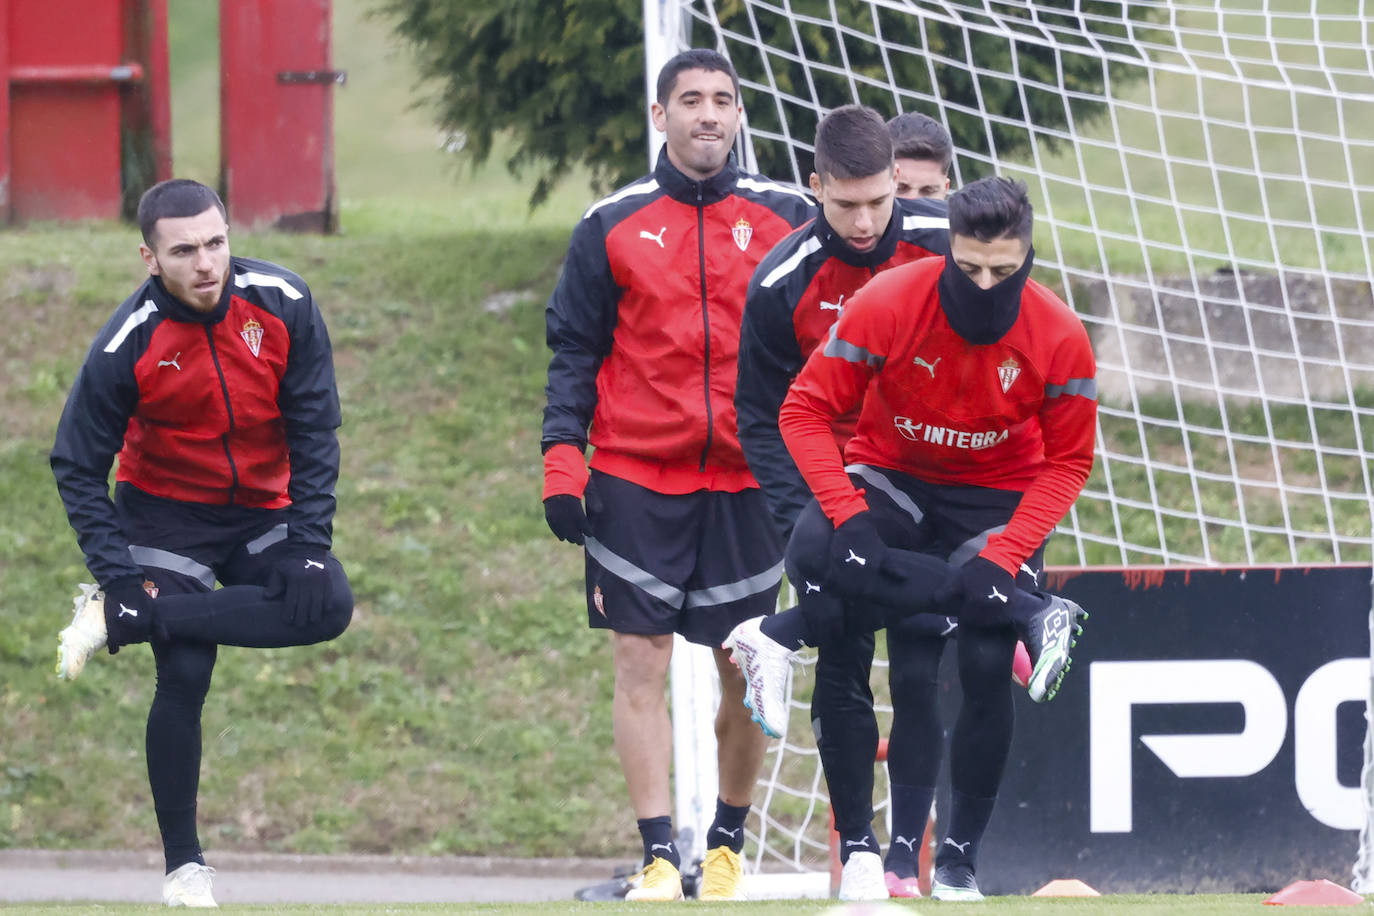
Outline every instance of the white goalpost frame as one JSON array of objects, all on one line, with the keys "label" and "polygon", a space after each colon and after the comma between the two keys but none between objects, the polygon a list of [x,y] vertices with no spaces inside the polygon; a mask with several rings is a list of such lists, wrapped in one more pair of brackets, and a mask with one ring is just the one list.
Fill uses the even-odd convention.
[{"label": "white goalpost frame", "polygon": [[[918,109],[946,123],[975,117],[986,131],[985,152],[956,148],[955,186],[977,174],[999,173],[1027,181],[1037,212],[1037,277],[1058,288],[1094,338],[1102,394],[1095,475],[1056,536],[1061,566],[1374,562],[1374,449],[1367,441],[1374,418],[1374,310],[1368,307],[1374,261],[1374,18],[1333,0],[1121,0],[1114,16],[1083,0],[1053,6],[1004,0],[862,0],[867,13],[844,20],[836,0],[736,0],[731,28],[723,27],[713,0],[644,0],[648,98],[664,61],[689,46],[714,47],[734,60],[756,118],[744,120],[737,149],[746,168],[757,172],[755,153],[780,144],[790,165],[769,177],[802,183],[797,153],[810,153],[810,139],[789,127],[788,111],[823,112],[821,84],[845,83],[851,100],[874,104],[887,115]],[[678,641],[672,668],[677,823],[693,854],[703,853],[716,793],[713,718],[719,688],[708,651]],[[771,753],[755,804],[759,825],[746,868],[814,870],[823,852],[815,811],[825,800],[818,765],[787,786],[784,755],[806,755],[804,728],[795,726]],[[986,85],[1010,79],[1025,110],[1035,95],[1057,94],[1066,101],[1059,123],[1031,123],[1029,148],[1003,156],[995,129],[1027,129],[1023,122],[984,105]],[[1374,894],[1374,661],[1371,652],[1363,765],[1358,792],[1364,815],[1351,887]],[[1101,61],[1101,93],[1091,94],[1066,81],[1064,61],[1087,54]],[[974,86],[976,103],[962,104],[940,97],[941,74],[958,71]],[[1007,65],[995,72],[973,57],[976,40],[1005,39]],[[1023,71],[1022,43],[1053,52],[1058,73]],[[904,41],[884,34],[884,23],[901,14],[916,24]],[[805,809],[781,826],[768,813],[778,798]],[[914,60],[926,67],[918,86],[895,81]],[[882,72],[855,66],[856,49],[877,53]],[[767,22],[788,22],[773,46],[761,44]],[[1079,102],[1102,103],[1105,112],[1080,124]],[[806,56],[816,33],[830,42],[822,60]],[[1298,509],[1315,507],[1322,521],[1307,525]],[[956,39],[927,53],[936,32]],[[651,165],[663,139],[650,127]],[[758,127],[765,114],[781,127]],[[1374,646],[1373,606],[1367,612]]]}]

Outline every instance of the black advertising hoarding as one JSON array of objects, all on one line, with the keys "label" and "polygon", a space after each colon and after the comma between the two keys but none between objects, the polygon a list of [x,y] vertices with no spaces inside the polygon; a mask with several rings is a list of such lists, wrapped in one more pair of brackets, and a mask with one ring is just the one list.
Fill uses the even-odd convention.
[{"label": "black advertising hoarding", "polygon": [[[1036,705],[1018,689],[1016,733],[997,808],[979,857],[978,878],[985,893],[1029,893],[1055,878],[1077,878],[1105,892],[1270,892],[1296,880],[1326,878],[1348,887],[1363,816],[1359,787],[1370,680],[1370,567],[1329,566],[1064,572],[1052,569],[1048,588],[1078,602],[1091,614],[1063,690],[1050,704]],[[957,710],[957,686],[946,682],[944,699],[947,732]]]}]

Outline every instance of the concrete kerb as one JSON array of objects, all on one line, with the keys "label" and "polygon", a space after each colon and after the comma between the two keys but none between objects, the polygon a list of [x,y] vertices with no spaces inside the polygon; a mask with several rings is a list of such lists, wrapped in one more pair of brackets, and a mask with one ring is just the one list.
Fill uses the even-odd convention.
[{"label": "concrete kerb", "polygon": [[[543,900],[570,900],[577,889],[606,881],[628,861],[607,859],[357,855],[309,855],[210,851],[206,860],[216,868],[215,891],[220,903],[329,902],[513,902]],[[0,850],[0,901],[76,900],[155,901],[159,892],[163,865],[160,851]]]}]

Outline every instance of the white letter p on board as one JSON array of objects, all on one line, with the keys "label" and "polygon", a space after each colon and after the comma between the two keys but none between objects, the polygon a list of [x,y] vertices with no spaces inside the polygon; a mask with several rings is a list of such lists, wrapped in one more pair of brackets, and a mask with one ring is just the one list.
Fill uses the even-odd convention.
[{"label": "white letter p on board", "polygon": [[1287,706],[1281,687],[1266,668],[1250,660],[1221,660],[1093,662],[1090,668],[1090,830],[1095,833],[1130,833],[1133,823],[1132,706],[1150,704],[1241,703],[1246,720],[1242,732],[1225,734],[1142,735],[1141,740],[1175,775],[1185,778],[1252,775],[1265,767],[1279,751],[1287,730]]}]

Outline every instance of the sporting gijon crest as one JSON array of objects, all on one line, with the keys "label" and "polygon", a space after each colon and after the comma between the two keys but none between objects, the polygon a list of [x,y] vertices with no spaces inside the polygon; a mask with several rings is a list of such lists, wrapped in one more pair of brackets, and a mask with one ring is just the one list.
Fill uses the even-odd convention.
[{"label": "sporting gijon crest", "polygon": [[250,318],[244,324],[240,334],[254,356],[259,357],[261,345],[264,333],[263,326],[256,319]]}]

